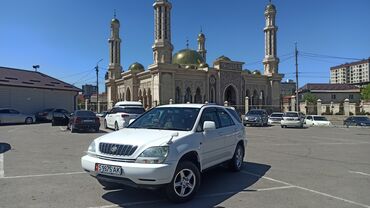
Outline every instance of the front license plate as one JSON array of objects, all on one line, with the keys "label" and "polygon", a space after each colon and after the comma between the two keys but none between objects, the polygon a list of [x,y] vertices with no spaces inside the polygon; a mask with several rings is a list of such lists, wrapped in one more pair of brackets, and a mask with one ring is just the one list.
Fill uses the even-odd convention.
[{"label": "front license plate", "polygon": [[99,173],[114,175],[122,175],[122,171],[123,173],[122,167],[118,166],[109,165],[96,163],[95,167],[95,171]]},{"label": "front license plate", "polygon": [[84,123],[89,123],[95,121],[93,120],[83,120]]}]

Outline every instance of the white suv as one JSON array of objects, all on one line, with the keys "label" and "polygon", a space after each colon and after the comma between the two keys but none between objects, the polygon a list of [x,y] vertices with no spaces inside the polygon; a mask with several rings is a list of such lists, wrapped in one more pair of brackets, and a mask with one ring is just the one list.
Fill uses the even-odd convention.
[{"label": "white suv", "polygon": [[111,109],[106,115],[104,119],[104,126],[106,129],[109,128],[116,130],[116,131],[125,127],[127,127],[131,119],[135,119],[139,116],[145,112],[145,110],[142,106],[134,105],[132,106],[129,105],[125,106],[116,106]]},{"label": "white suv", "polygon": [[142,188],[157,188],[164,187],[169,200],[176,202],[184,202],[191,199],[195,194],[199,187],[201,179],[201,173],[206,169],[221,164],[227,163],[232,170],[237,171],[241,170],[247,142],[245,129],[238,115],[233,109],[215,105],[191,104],[173,104],[154,108],[142,115],[123,130],[107,134],[94,140],[90,145],[86,155],[81,158],[82,168],[98,180],[104,187],[111,188],[124,185]]}]

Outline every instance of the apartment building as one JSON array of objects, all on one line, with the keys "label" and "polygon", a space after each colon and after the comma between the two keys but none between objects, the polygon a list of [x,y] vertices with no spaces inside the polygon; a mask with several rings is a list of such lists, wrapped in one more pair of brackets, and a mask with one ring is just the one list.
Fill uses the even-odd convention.
[{"label": "apartment building", "polygon": [[350,63],[346,63],[341,65],[335,66],[330,68],[330,80],[331,84],[348,84],[361,85],[365,85],[370,83],[370,58]]}]

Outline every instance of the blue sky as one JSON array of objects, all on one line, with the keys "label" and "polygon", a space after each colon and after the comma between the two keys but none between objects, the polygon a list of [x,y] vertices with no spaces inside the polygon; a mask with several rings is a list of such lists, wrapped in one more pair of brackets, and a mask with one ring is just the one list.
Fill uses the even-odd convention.
[{"label": "blue sky", "polygon": [[[96,78],[93,69],[99,59],[103,58],[99,75],[100,89],[104,89],[104,76],[108,62],[108,43],[110,23],[115,8],[117,12],[117,18],[121,21],[122,63],[125,71],[131,63],[138,61],[146,67],[152,63],[153,25],[153,0],[53,0],[1,0],[0,25],[0,66],[28,69],[32,70],[32,65],[39,64],[42,72],[78,86],[86,83],[94,84]],[[310,82],[329,82],[329,67],[351,61],[351,59],[336,59],[304,56],[304,53],[310,53],[341,57],[362,59],[370,57],[370,0],[365,0],[272,0],[277,8],[278,42],[278,55],[281,61],[278,72],[285,73],[285,78],[294,78],[294,43],[298,41],[298,49],[303,56],[299,56],[300,85]],[[207,61],[210,65],[218,56],[225,55],[234,60],[245,62],[244,68],[263,70],[262,61],[264,54],[264,8],[268,0],[171,0],[173,5],[172,14],[172,41],[175,52],[186,47],[187,37],[191,48],[196,48],[196,38],[201,26],[206,36]]]}]

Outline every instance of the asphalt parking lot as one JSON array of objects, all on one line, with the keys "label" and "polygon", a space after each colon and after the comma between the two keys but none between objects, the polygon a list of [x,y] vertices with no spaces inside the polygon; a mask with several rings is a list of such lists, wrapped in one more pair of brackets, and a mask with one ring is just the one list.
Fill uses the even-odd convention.
[{"label": "asphalt parking lot", "polygon": [[49,124],[0,126],[0,207],[8,208],[13,207],[79,207],[83,208],[92,207],[100,208],[119,207],[270,207],[278,208],[301,207],[370,207],[370,128],[324,128],[282,129],[278,126],[268,127],[247,127],[249,142],[247,147],[244,170],[238,173],[232,173],[222,167],[216,168],[203,174],[201,187],[195,199],[185,204],[175,205],[167,202],[163,195],[157,192],[146,190],[125,189],[115,190],[105,190],[91,177],[82,171],[80,164],[80,158],[92,140],[106,132],[94,133],[78,133],[72,134],[61,127],[53,127]]}]

